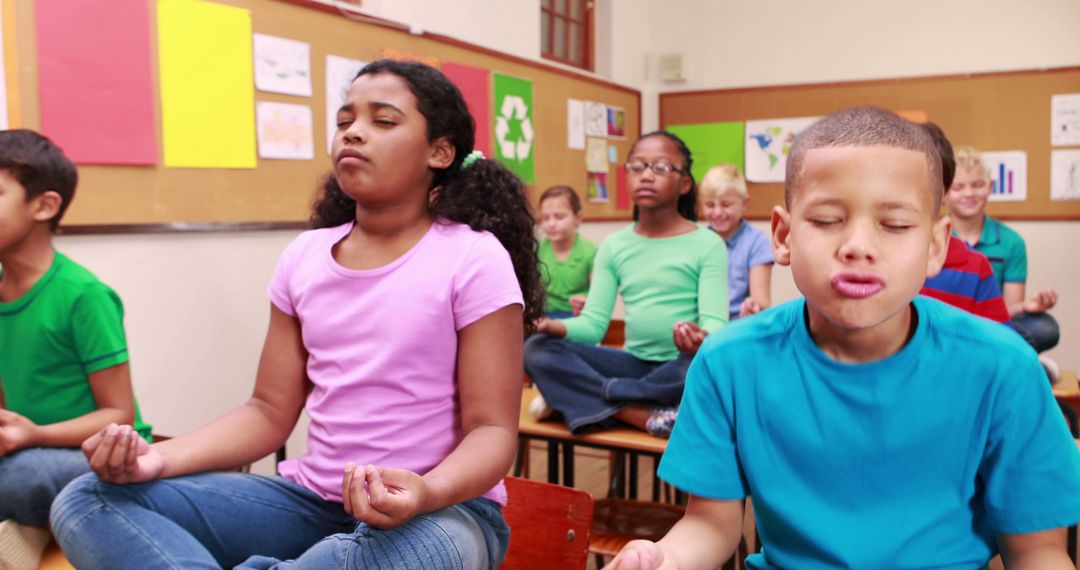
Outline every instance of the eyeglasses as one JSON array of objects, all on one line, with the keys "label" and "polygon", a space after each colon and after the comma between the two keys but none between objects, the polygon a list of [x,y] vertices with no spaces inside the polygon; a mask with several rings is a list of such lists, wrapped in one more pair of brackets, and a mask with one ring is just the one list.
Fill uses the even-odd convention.
[{"label": "eyeglasses", "polygon": [[676,167],[666,160],[658,160],[651,163],[639,160],[628,161],[624,166],[625,170],[632,173],[639,174],[643,172],[647,169],[651,169],[654,174],[661,175],[666,175],[672,172],[681,173],[685,173],[685,171]]}]

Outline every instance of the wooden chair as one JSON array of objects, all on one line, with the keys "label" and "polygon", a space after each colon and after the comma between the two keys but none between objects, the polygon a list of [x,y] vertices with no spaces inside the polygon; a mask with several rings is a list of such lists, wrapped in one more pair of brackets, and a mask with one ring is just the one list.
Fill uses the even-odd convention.
[{"label": "wooden chair", "polygon": [[[596,500],[594,520],[589,546],[589,552],[596,556],[596,568],[602,567],[606,558],[615,556],[631,540],[642,539],[658,541],[669,531],[685,512],[685,505],[680,505],[615,498]],[[741,538],[735,554],[720,568],[724,570],[736,570],[740,561],[745,560],[749,553],[745,538]]]},{"label": "wooden chair", "polygon": [[594,508],[592,496],[584,491],[508,476],[505,481],[509,499],[508,504],[503,513],[511,530],[511,539],[509,549],[501,568],[507,570],[540,568],[583,569],[586,565]]}]

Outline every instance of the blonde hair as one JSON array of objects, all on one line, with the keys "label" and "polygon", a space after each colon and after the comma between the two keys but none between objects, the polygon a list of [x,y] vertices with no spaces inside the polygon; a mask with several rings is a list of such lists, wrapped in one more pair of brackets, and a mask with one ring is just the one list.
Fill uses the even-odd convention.
[{"label": "blonde hair", "polygon": [[957,146],[954,151],[956,164],[956,168],[963,168],[977,172],[985,178],[988,178],[988,171],[981,154],[978,150],[970,146]]},{"label": "blonde hair", "polygon": [[745,178],[736,165],[728,163],[715,166],[709,169],[703,177],[699,185],[699,197],[704,198],[715,198],[731,190],[735,191],[741,198],[746,199],[748,194]]}]

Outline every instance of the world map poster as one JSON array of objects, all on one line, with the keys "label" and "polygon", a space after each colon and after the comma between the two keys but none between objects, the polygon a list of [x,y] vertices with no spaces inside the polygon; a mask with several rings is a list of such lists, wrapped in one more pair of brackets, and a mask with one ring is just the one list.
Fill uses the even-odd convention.
[{"label": "world map poster", "polygon": [[784,182],[787,158],[796,135],[821,117],[801,117],[747,121],[745,129],[745,171],[747,180],[754,183]]}]

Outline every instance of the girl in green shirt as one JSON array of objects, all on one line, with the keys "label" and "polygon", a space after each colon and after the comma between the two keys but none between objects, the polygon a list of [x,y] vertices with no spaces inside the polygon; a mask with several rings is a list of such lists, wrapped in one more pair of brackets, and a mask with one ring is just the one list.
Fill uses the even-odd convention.
[{"label": "girl in green shirt", "polygon": [[570,186],[554,186],[544,191],[540,198],[540,226],[547,237],[539,245],[538,256],[541,263],[541,274],[546,293],[546,313],[549,318],[569,318],[580,312],[589,288],[589,281],[597,246],[592,242],[579,235],[577,230],[582,221],[581,202],[575,191]]},{"label": "girl in green shirt", "polygon": [[[680,401],[686,369],[705,336],[726,324],[728,303],[726,245],[715,233],[696,224],[696,188],[691,172],[691,152],[679,138],[663,130],[644,135],[635,142],[625,166],[634,207],[635,223],[605,239],[597,252],[587,302],[580,316],[562,320],[542,319],[537,332],[526,344],[525,368],[550,406],[562,413],[570,429],[576,433],[594,425],[606,425],[618,420],[643,430]],[[620,292],[625,302],[626,351],[597,346],[608,326],[616,297]]]}]

